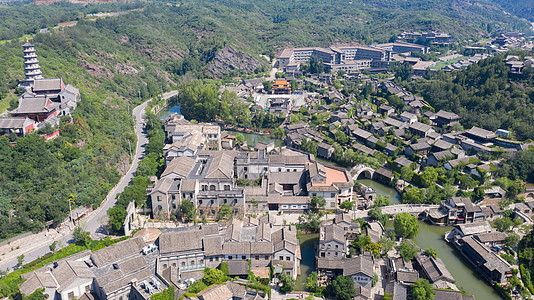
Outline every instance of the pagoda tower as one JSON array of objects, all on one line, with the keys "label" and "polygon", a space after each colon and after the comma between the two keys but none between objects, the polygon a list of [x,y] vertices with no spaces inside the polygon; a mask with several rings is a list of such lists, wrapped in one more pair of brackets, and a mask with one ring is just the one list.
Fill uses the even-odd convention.
[{"label": "pagoda tower", "polygon": [[26,39],[26,43],[23,44],[24,62],[25,75],[25,79],[28,84],[33,84],[34,80],[43,78],[42,73],[40,69],[39,63],[34,45],[28,42],[28,39]]}]

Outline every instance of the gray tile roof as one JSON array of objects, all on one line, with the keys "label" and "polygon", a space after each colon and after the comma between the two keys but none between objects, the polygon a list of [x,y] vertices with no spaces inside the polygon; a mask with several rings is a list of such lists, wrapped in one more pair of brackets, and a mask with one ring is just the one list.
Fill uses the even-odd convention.
[{"label": "gray tile roof", "polygon": [[425,273],[428,278],[427,278],[431,283],[435,282],[439,280],[445,280],[453,283],[456,282],[445,266],[441,259],[427,256],[420,253],[416,257],[417,262],[421,266]]},{"label": "gray tile roof", "polygon": [[52,90],[61,90],[63,85],[62,79],[60,78],[51,78],[47,79],[43,78],[44,79],[37,79],[34,81],[33,90],[35,92],[47,91]]},{"label": "gray tile roof", "polygon": [[245,260],[229,260],[227,262],[230,276],[236,276],[247,275],[248,269],[249,269],[248,262]]},{"label": "gray tile roof", "polygon": [[183,156],[182,157],[178,157],[173,159],[168,165],[165,169],[161,176],[162,177],[164,177],[172,173],[174,173],[183,178],[187,177],[191,171],[195,163],[195,159],[189,157]]},{"label": "gray tile roof", "polygon": [[18,114],[43,113],[50,112],[54,111],[59,105],[59,103],[54,103],[48,104],[49,100],[45,97],[37,97],[33,98],[23,98],[19,100],[19,106],[11,113]]},{"label": "gray tile roof", "polygon": [[222,240],[220,236],[215,236],[211,237],[205,237],[202,241],[203,245],[203,249],[205,253],[206,256],[210,256],[221,255],[222,253]]},{"label": "gray tile roof", "polygon": [[92,253],[91,257],[95,265],[99,267],[104,266],[136,253],[140,253],[141,249],[145,246],[145,243],[141,237],[134,237],[117,243],[113,245],[97,251]]},{"label": "gray tile roof", "polygon": [[25,123],[28,122],[34,122],[29,119],[30,118],[24,117],[1,117],[0,120],[0,128],[5,129],[12,129],[10,128],[16,129],[24,127]]},{"label": "gray tile roof", "polygon": [[159,245],[161,253],[167,253],[185,251],[198,249],[202,249],[202,244],[203,230],[188,230],[186,231],[175,231],[162,233],[159,237]]},{"label": "gray tile roof", "polygon": [[250,253],[250,243],[248,242],[227,242],[223,244],[223,249],[222,253],[225,255],[249,255]]},{"label": "gray tile roof", "polygon": [[58,265],[58,267],[53,270],[52,273],[60,287],[57,291],[61,293],[65,287],[66,288],[75,280],[80,278],[84,278],[88,279],[96,277],[95,275],[83,261],[67,261]]},{"label": "gray tile roof", "polygon": [[372,260],[362,255],[352,258],[346,258],[343,265],[343,276],[349,276],[354,275],[360,273],[362,273],[370,277],[374,277],[374,271],[373,267],[374,265]]}]

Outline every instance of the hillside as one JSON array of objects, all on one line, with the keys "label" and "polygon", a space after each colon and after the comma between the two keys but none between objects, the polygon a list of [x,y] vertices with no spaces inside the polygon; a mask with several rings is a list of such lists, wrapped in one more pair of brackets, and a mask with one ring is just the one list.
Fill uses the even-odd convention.
[{"label": "hillside", "polygon": [[491,1],[500,5],[506,11],[510,13],[534,22],[534,2],[530,0],[491,0]]}]

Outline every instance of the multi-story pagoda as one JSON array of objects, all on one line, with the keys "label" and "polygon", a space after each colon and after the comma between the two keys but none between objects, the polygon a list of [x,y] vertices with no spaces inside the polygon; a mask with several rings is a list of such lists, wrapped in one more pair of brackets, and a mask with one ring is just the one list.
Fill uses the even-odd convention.
[{"label": "multi-story pagoda", "polygon": [[26,39],[26,43],[23,44],[24,61],[25,77],[27,84],[33,84],[34,80],[43,78],[42,73],[40,69],[39,63],[34,45],[30,43]]}]

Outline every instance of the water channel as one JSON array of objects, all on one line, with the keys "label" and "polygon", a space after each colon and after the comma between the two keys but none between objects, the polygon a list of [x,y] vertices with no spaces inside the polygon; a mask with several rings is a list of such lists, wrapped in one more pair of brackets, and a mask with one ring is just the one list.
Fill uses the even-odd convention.
[{"label": "water channel", "polygon": [[297,278],[297,281],[295,286],[295,290],[304,291],[306,290],[306,279],[315,269],[315,251],[316,243],[319,238],[319,234],[312,234],[300,235],[299,238],[301,250],[301,256],[302,256],[300,268],[300,274]]},{"label": "water channel", "polygon": [[[423,249],[430,248],[434,248],[438,250],[438,256],[445,264],[447,268],[456,281],[457,286],[461,287],[468,293],[474,295],[477,300],[502,299],[500,295],[477,273],[474,270],[458,251],[443,240],[443,237],[446,232],[452,229],[452,227],[440,226],[436,226],[420,221],[419,233],[414,240],[418,246]],[[400,203],[400,195],[394,189],[369,179],[362,179],[357,181],[367,186],[374,188],[379,195],[383,195],[390,196],[391,200],[391,204],[396,204]],[[392,225],[388,224],[387,228]]]}]

